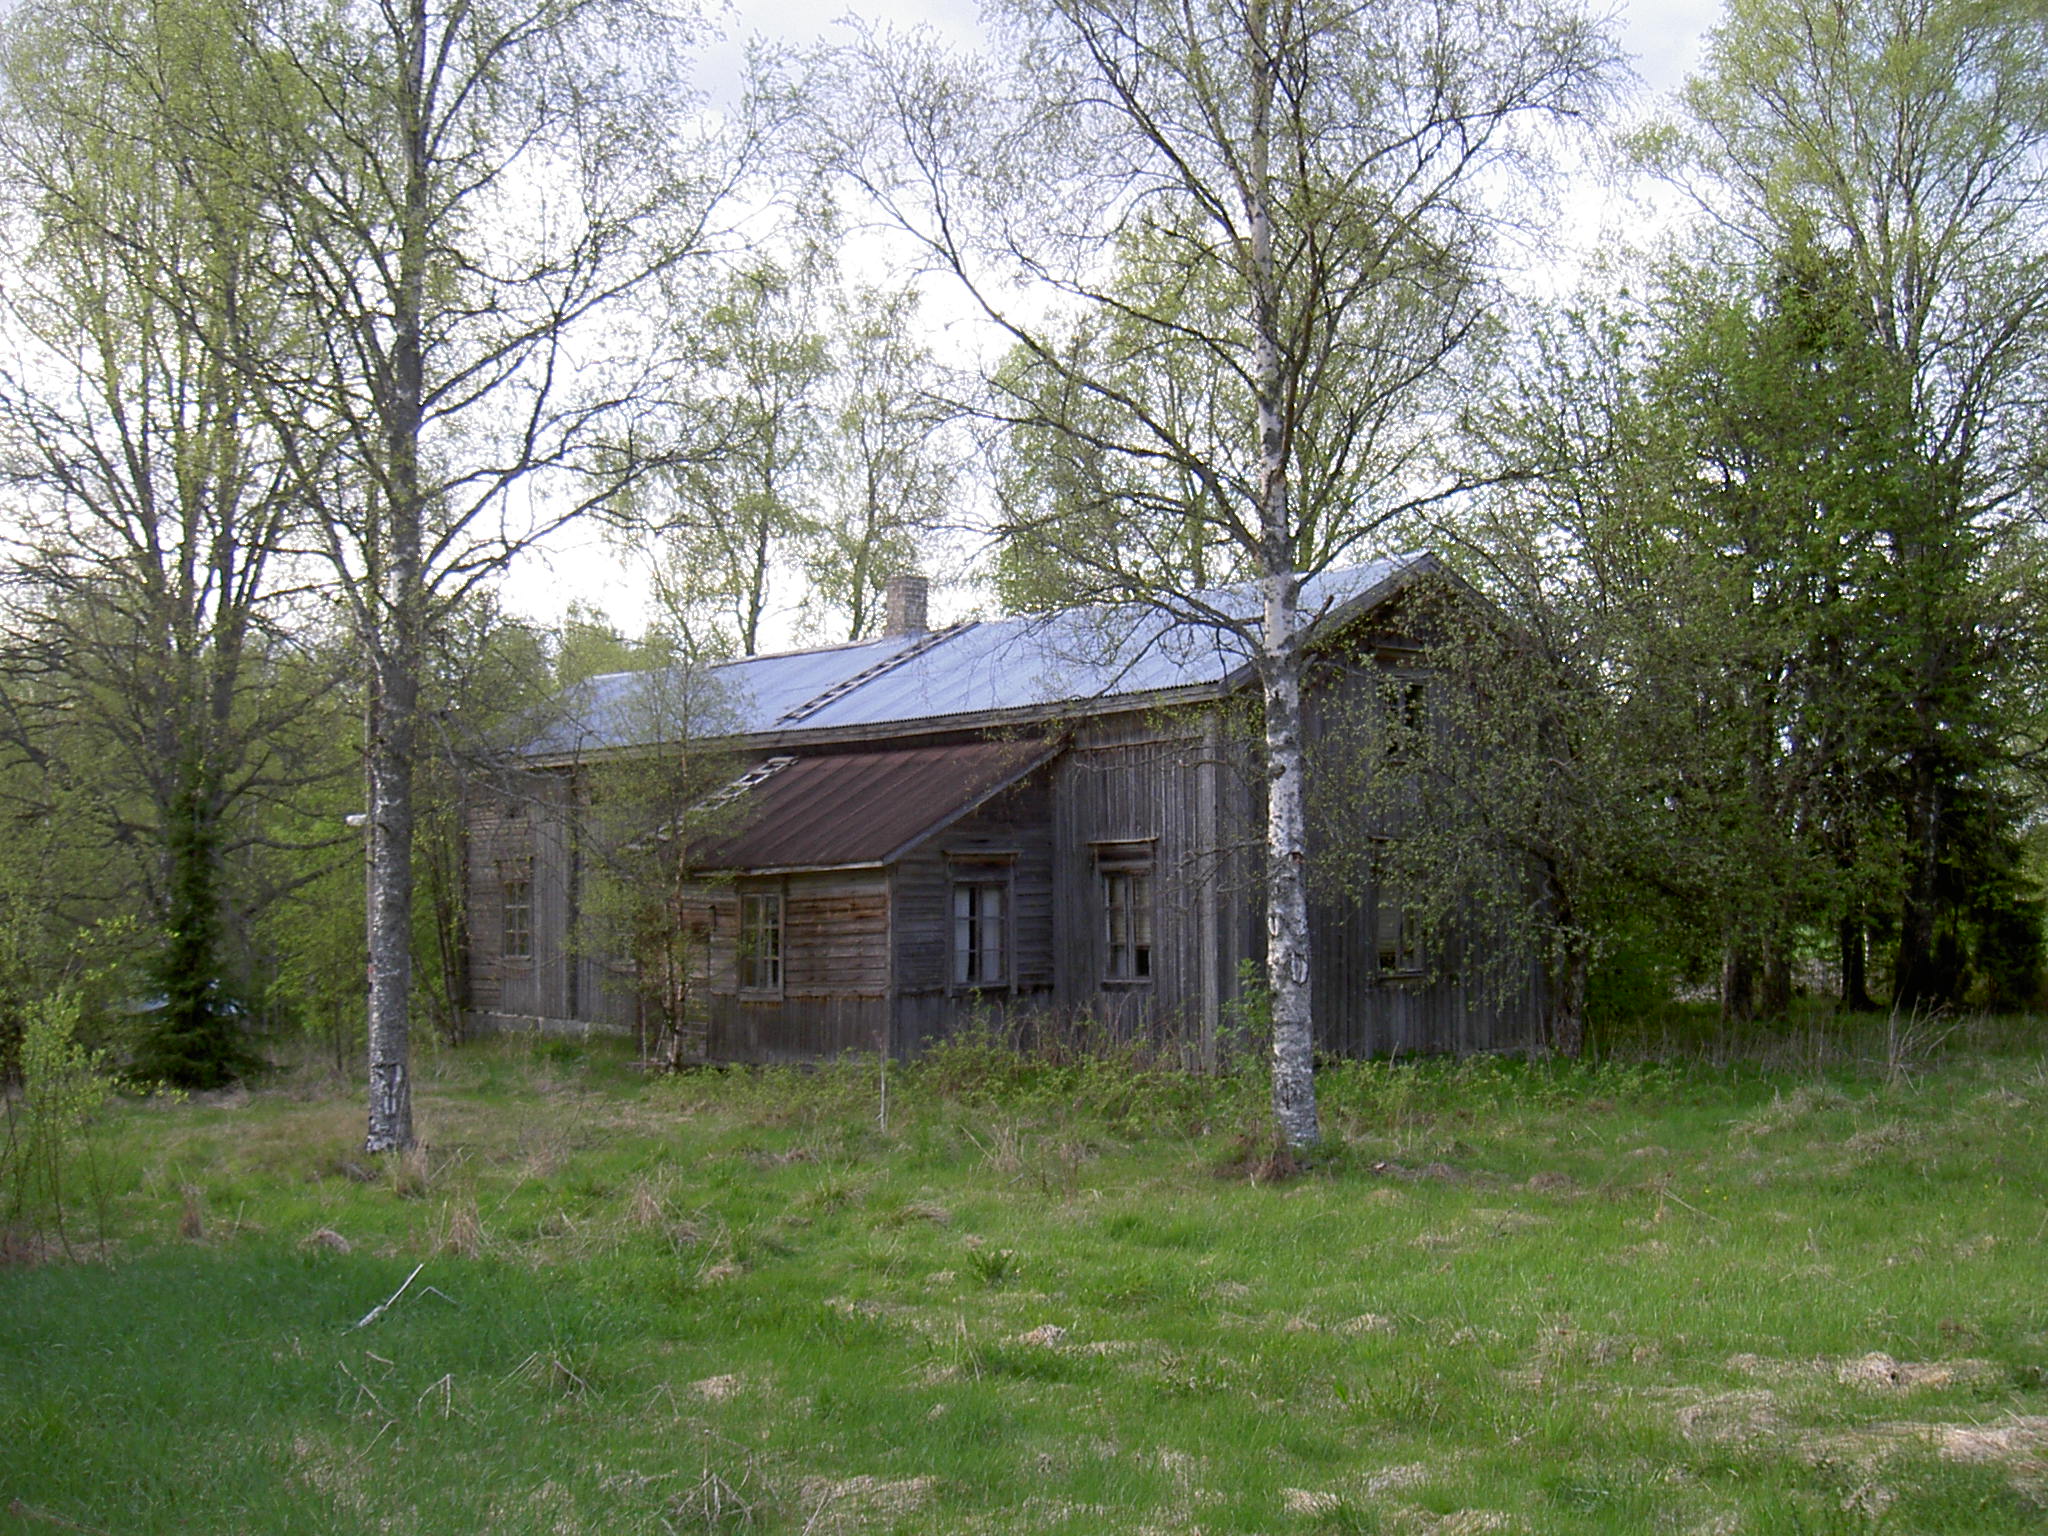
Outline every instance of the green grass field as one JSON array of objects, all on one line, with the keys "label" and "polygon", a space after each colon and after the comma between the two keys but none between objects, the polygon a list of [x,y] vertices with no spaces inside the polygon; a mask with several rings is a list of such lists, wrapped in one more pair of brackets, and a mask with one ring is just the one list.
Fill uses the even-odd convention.
[{"label": "green grass field", "polygon": [[2048,1529],[2048,1057],[2018,1030],[1901,1073],[1842,1050],[1827,1066],[1432,1063],[1350,1065],[1322,1077],[1328,1148],[1292,1177],[1265,1152],[1255,1081],[1201,1081],[1109,1063],[1028,1067],[968,1049],[889,1078],[886,1123],[875,1062],[810,1074],[730,1072],[646,1081],[605,1051],[502,1043],[442,1052],[422,1064],[419,1156],[366,1168],[353,1089],[307,1077],[201,1104],[123,1104],[101,1121],[70,1175],[69,1259],[50,1235],[16,1234],[0,1278],[0,1529],[9,1532],[1369,1532],[2013,1532]]}]

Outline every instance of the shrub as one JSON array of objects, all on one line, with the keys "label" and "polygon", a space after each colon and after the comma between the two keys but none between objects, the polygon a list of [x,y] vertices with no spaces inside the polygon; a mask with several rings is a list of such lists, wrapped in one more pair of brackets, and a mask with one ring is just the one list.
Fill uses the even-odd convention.
[{"label": "shrub", "polygon": [[21,1090],[7,1105],[7,1138],[0,1152],[0,1194],[9,1224],[54,1234],[67,1248],[65,1171],[84,1129],[110,1097],[115,1081],[106,1068],[104,1052],[87,1050],[76,1040],[81,1011],[77,994],[66,992],[46,998],[29,1008],[20,1045]]}]

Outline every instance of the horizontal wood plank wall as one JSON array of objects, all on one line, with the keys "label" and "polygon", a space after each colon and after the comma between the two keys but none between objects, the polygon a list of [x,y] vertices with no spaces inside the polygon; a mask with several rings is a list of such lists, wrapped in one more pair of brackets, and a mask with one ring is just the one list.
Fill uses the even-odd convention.
[{"label": "horizontal wood plank wall", "polygon": [[[1052,990],[1055,976],[1051,770],[1041,769],[965,818],[950,825],[898,861],[891,870],[894,985],[898,998],[891,1050],[905,1056],[974,1024],[991,1022],[1020,1004],[1029,1009]],[[963,993],[952,990],[952,873],[955,863],[974,864],[979,854],[990,858],[985,868],[1007,870],[1010,882],[1010,939],[1014,989]]]},{"label": "horizontal wood plank wall", "polygon": [[843,996],[880,997],[888,991],[890,925],[887,882],[881,870],[861,873],[793,875],[781,882],[784,896],[784,987],[786,995],[802,997]]},{"label": "horizontal wood plank wall", "polygon": [[[821,1060],[849,1052],[873,1052],[887,1047],[889,1026],[890,920],[887,881],[881,870],[794,875],[708,888],[686,905],[685,922],[709,929],[705,1054],[712,1061],[773,1063]],[[753,889],[778,889],[783,897],[784,986],[781,997],[761,997],[739,993],[737,958],[740,894]]]}]

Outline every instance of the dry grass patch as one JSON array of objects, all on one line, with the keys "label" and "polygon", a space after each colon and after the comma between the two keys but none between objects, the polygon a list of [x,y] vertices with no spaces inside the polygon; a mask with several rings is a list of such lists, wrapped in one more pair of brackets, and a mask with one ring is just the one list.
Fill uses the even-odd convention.
[{"label": "dry grass patch", "polygon": [[802,1480],[798,1495],[809,1514],[802,1529],[811,1532],[867,1531],[925,1508],[937,1486],[937,1480],[929,1476],[888,1479],[865,1474],[841,1479],[814,1477]]},{"label": "dry grass patch", "polygon": [[1785,1426],[1779,1413],[1777,1395],[1769,1390],[1749,1389],[1703,1395],[1696,1389],[1680,1389],[1678,1395],[1694,1399],[1676,1411],[1675,1421],[1678,1431],[1687,1441],[1718,1446],[1741,1447],[1761,1446],[1782,1439]]}]

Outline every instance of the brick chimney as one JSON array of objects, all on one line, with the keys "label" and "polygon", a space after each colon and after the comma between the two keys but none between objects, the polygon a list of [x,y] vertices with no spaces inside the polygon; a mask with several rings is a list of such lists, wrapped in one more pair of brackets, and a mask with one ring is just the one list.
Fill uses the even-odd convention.
[{"label": "brick chimney", "polygon": [[891,576],[886,583],[884,602],[884,637],[912,636],[925,633],[928,628],[927,614],[929,583],[926,577],[907,573]]}]

